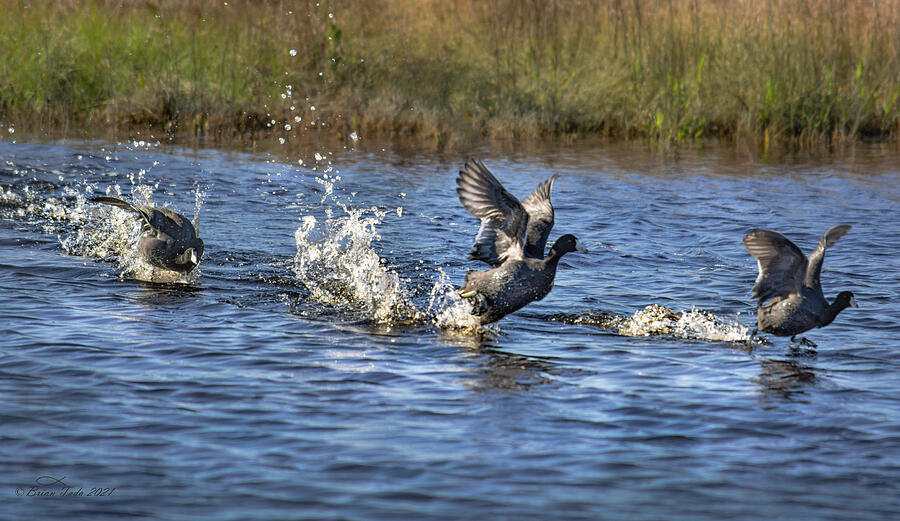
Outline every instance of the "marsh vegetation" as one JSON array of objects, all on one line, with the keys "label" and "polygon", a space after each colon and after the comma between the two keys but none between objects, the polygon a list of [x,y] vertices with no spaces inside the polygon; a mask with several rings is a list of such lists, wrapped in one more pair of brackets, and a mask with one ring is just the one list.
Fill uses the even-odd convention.
[{"label": "marsh vegetation", "polygon": [[522,137],[594,134],[678,142],[713,137],[821,142],[897,135],[900,85],[900,1],[865,2],[853,0],[694,0],[524,1],[410,0],[261,2],[200,0],[27,2],[23,0],[0,0],[0,121],[32,129],[96,126],[125,129],[139,127],[237,138],[321,126],[346,137],[351,132],[421,135],[441,145],[460,136]]}]

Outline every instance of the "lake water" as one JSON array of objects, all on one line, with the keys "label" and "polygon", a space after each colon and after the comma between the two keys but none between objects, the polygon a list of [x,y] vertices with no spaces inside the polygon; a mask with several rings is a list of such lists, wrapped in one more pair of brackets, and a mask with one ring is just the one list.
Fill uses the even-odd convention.
[{"label": "lake water", "polygon": [[[892,145],[862,145],[843,154],[796,154],[765,161],[729,148],[659,152],[628,144],[580,144],[473,150],[438,154],[362,142],[346,149],[312,145],[293,154],[180,148],[151,142],[24,142],[0,142],[0,494],[6,519],[355,519],[689,519],[882,520],[900,516],[900,260],[900,155]],[[455,175],[468,155],[480,156],[512,193],[522,198],[553,172],[561,175],[553,190],[557,224],[550,238],[573,232],[591,251],[566,255],[550,295],[479,333],[467,329],[466,307],[453,296],[467,269],[482,269],[465,258],[478,226],[455,195]],[[844,311],[831,326],[804,334],[819,347],[802,347],[784,338],[751,334],[756,320],[749,296],[757,268],[740,239],[755,226],[782,231],[808,253],[825,230],[841,222],[854,226],[826,255],[822,279],[827,297],[851,289],[862,307]],[[126,213],[84,201],[100,192],[171,207],[193,219],[207,246],[199,271],[170,285],[133,255],[140,228]],[[681,316],[642,323],[642,310],[655,303]]]}]

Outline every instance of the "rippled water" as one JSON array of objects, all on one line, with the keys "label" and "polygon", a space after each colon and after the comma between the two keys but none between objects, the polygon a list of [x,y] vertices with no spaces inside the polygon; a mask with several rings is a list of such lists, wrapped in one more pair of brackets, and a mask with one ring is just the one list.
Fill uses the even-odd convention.
[{"label": "rippled water", "polygon": [[[466,156],[391,152],[389,147],[305,151],[305,162],[264,153],[183,149],[144,143],[0,143],[0,397],[0,496],[10,519],[523,519],[887,519],[900,514],[900,319],[899,315],[900,153],[872,144],[840,156],[797,155],[762,163],[729,149],[653,153],[634,145],[562,145],[524,150],[466,150],[483,158],[513,194],[523,197],[551,173],[562,174],[554,188],[557,224],[551,237],[574,232],[592,251],[565,256],[551,295],[478,334],[466,329],[468,318],[452,289],[475,264],[464,260],[478,226],[457,201],[454,179]],[[785,339],[751,334],[755,321],[749,295],[757,267],[739,240],[753,226],[781,230],[808,253],[825,229],[840,222],[854,227],[827,255],[822,278],[827,296],[851,289],[862,307],[843,312],[831,326],[806,334],[819,348],[801,348]],[[127,213],[85,201],[100,192],[171,207],[193,219],[207,247],[198,273],[173,285],[133,256],[140,228]],[[58,497],[65,485],[86,495],[98,488],[104,497]]]}]

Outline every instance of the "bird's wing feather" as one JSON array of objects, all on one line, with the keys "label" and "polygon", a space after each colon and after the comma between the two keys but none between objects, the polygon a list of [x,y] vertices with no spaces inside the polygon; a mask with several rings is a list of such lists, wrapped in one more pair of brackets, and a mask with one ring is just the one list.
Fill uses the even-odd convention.
[{"label": "bird's wing feather", "polygon": [[553,183],[559,176],[555,174],[543,182],[527,197],[521,202],[529,217],[525,246],[526,254],[531,257],[543,258],[547,241],[554,224],[554,210],[550,199]]},{"label": "bird's wing feather", "polygon": [[521,202],[504,189],[502,185],[490,171],[480,161],[472,159],[466,162],[457,179],[457,192],[461,202],[467,211],[483,221],[470,254],[471,258],[482,260],[492,265],[498,265],[509,258],[522,258],[524,254],[524,243],[529,217]]},{"label": "bird's wing feather", "polygon": [[181,214],[175,211],[165,208],[159,207],[155,208],[141,207],[154,213],[154,226],[177,240],[184,241],[190,241],[197,237],[196,231],[191,221]]},{"label": "bird's wing feather", "polygon": [[756,299],[761,303],[773,297],[789,295],[800,291],[805,277],[807,262],[806,257],[798,247],[780,233],[768,230],[755,229],[751,231],[744,237],[743,242],[749,252],[758,262],[759,273],[752,290],[751,298]]},{"label": "bird's wing feather", "polygon": [[469,259],[483,261],[493,267],[499,266],[506,257],[502,257],[498,252],[505,252],[510,249],[512,240],[507,234],[501,232],[497,221],[486,218],[482,218],[480,227],[477,234],[472,248],[469,253]]},{"label": "bird's wing feather", "polygon": [[808,264],[805,275],[805,285],[812,289],[820,288],[820,274],[826,250],[850,230],[851,225],[839,225],[831,228],[821,237],[816,247],[809,257]]}]

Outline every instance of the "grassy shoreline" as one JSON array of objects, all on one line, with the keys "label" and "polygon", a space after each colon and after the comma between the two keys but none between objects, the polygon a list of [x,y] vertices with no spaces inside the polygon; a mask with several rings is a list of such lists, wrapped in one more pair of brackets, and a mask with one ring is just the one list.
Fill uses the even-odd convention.
[{"label": "grassy shoreline", "polygon": [[380,0],[367,2],[129,1],[93,0],[31,3],[23,0],[0,0],[0,123],[27,130],[88,126],[249,139],[316,128],[347,138],[353,132],[365,135],[407,135],[432,140],[437,147],[474,136],[510,138],[570,135],[594,135],[679,142],[716,138],[813,143],[897,137],[900,123],[900,0],[865,2],[849,0],[740,0],[721,2],[699,0],[545,1]]}]

